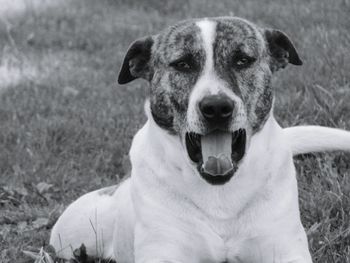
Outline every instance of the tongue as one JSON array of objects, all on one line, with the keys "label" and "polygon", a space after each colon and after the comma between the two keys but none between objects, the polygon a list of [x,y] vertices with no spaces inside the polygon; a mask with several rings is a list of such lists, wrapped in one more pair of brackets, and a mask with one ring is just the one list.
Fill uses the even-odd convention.
[{"label": "tongue", "polygon": [[203,165],[202,168],[204,172],[213,176],[223,176],[227,174],[232,171],[233,165],[231,160],[232,142],[232,134],[227,132],[215,131],[207,135],[201,136],[201,145],[203,161]]}]

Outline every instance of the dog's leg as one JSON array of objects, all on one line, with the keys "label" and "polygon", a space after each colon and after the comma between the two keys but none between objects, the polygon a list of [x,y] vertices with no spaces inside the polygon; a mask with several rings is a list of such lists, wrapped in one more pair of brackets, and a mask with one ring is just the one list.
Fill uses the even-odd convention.
[{"label": "dog's leg", "polygon": [[[149,227],[141,226],[139,223],[135,229],[135,263],[169,263],[192,262],[188,254],[188,250],[184,246],[192,246],[184,240],[185,236],[176,229],[170,227],[167,229],[163,229],[163,227],[159,227],[159,230],[156,230],[156,227]],[[194,262],[198,262],[197,256],[193,255]],[[190,254],[195,254],[191,252]]]},{"label": "dog's leg", "polygon": [[113,211],[112,207],[111,196],[99,194],[98,190],[84,195],[68,206],[68,207],[60,217],[54,226],[52,232],[51,231],[50,243],[55,249],[58,257],[66,259],[70,259],[74,257],[73,252],[82,246],[83,243],[86,248],[86,252],[89,257],[98,258],[113,258],[113,251],[112,242],[113,238],[111,228],[113,228]]},{"label": "dog's leg", "polygon": [[299,126],[295,127],[284,128],[284,132],[292,150],[293,155],[303,154],[304,153],[315,152],[330,151],[339,150],[350,151],[350,132],[343,130],[332,128],[317,126]]},{"label": "dog's leg", "polygon": [[61,258],[68,259],[74,258],[74,251],[80,248],[83,244],[86,249],[86,253],[90,258],[109,259],[115,259],[114,253],[113,240],[114,226],[118,211],[119,200],[125,199],[120,190],[126,185],[127,180],[121,185],[116,185],[91,192],[84,195],[71,204],[60,217],[52,229],[50,240],[50,244],[55,248],[57,256]]},{"label": "dog's leg", "polygon": [[222,250],[223,241],[212,232],[208,231],[208,228],[199,221],[194,224],[178,219],[172,218],[159,214],[153,222],[137,223],[135,229],[135,263],[185,263],[189,262],[193,263],[210,262],[224,262],[225,260]]},{"label": "dog's leg", "polygon": [[[228,251],[228,262],[241,262],[274,263],[312,263],[312,261],[308,246],[307,237],[301,224],[298,226],[294,226],[291,230],[275,228],[279,230],[271,236],[268,235],[274,232],[274,229],[271,229],[270,232],[263,235],[254,236],[243,241],[240,246],[237,247],[237,243],[234,237],[229,241],[229,245],[232,249]],[[292,225],[295,222],[291,222]],[[288,226],[284,228],[290,227]]]}]

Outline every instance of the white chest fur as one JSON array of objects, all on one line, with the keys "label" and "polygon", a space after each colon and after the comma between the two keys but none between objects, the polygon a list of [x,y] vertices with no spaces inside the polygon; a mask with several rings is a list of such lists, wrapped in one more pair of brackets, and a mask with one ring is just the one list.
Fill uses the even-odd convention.
[{"label": "white chest fur", "polygon": [[294,231],[300,231],[301,226],[298,211],[297,188],[292,155],[285,140],[282,130],[272,116],[261,131],[252,138],[249,149],[238,170],[232,179],[224,185],[220,186],[210,185],[201,178],[194,167],[190,165],[186,152],[177,137],[168,134],[156,126],[151,118],[135,137],[130,154],[133,166],[131,191],[136,213],[136,219],[151,228],[155,225],[164,232],[171,227],[181,229],[176,235],[185,235],[188,231],[192,232],[192,237],[180,238],[177,242],[198,243],[212,251],[206,257],[220,261],[229,258],[244,258],[246,253],[242,248],[247,240],[258,240],[259,246],[263,243],[261,237],[268,236],[267,243],[281,240],[280,235],[290,235]]}]

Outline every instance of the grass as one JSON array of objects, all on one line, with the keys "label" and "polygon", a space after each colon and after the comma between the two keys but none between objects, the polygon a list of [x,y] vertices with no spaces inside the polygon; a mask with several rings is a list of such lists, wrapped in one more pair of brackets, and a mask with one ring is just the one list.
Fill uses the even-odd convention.
[{"label": "grass", "polygon": [[[155,33],[164,27],[184,18],[225,15],[241,16],[266,26],[278,28],[288,33],[294,41],[304,61],[304,67],[289,67],[274,78],[277,98],[275,114],[282,125],[317,124],[350,129],[350,33],[349,0],[300,0],[286,1],[248,0],[244,1],[232,0],[211,1],[207,0],[148,1],[125,0],[63,0],[59,1],[39,0],[0,0],[0,222],[0,262],[25,262],[29,259],[20,251],[45,246],[48,242],[50,229],[65,206],[82,194],[94,189],[116,183],[125,173],[128,168],[127,154],[133,135],[145,120],[143,112],[143,102],[149,90],[143,81],[136,81],[127,86],[117,86],[116,81],[117,73],[127,46],[136,38]],[[298,172],[300,199],[303,223],[307,230],[314,261],[322,263],[339,263],[350,262],[350,155],[342,153],[302,155],[295,159]]]}]

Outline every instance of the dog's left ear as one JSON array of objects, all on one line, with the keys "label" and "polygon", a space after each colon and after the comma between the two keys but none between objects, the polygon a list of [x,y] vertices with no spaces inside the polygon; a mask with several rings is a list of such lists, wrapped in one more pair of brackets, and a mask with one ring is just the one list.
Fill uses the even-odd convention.
[{"label": "dog's left ear", "polygon": [[132,43],[127,52],[124,59],[118,78],[118,84],[125,84],[130,82],[138,78],[143,78],[148,80],[152,80],[151,79],[153,75],[153,71],[150,65],[151,53],[152,46],[154,42],[152,36],[145,37],[136,41]]},{"label": "dog's left ear", "polygon": [[301,65],[303,64],[292,42],[285,33],[278,30],[271,29],[267,29],[263,31],[267,42],[269,51],[272,58],[271,67],[272,71],[276,71],[281,68],[283,68],[289,63],[296,65]]}]

